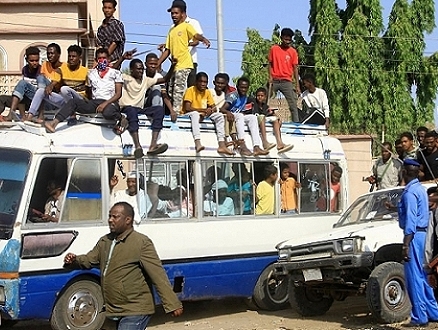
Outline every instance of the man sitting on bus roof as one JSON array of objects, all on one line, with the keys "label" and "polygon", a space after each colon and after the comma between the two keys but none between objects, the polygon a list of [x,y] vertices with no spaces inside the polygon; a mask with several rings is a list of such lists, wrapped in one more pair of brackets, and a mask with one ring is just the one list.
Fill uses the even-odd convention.
[{"label": "man sitting on bus roof", "polygon": [[116,120],[117,122],[113,129],[115,134],[120,135],[124,132],[128,125],[128,121],[121,114],[117,103],[122,94],[123,81],[121,71],[109,67],[108,63],[109,54],[107,49],[100,48],[96,50],[96,58],[97,64],[95,68],[89,71],[88,76],[88,83],[87,90],[88,100],[82,99],[72,99],[63,106],[56,115],[54,120],[45,123],[46,131],[50,133],[54,133],[57,125],[77,112],[85,114],[102,113],[103,117],[108,120]]},{"label": "man sitting on bus roof", "polygon": [[[133,140],[135,148],[134,155],[136,159],[144,157],[143,150],[139,140],[139,123],[138,114],[144,114],[153,121],[151,125],[152,131],[152,135],[148,153],[146,154],[155,155],[165,152],[168,148],[167,143],[158,144],[157,141],[161,130],[163,126],[164,111],[164,107],[160,105],[156,105],[148,107],[144,107],[146,91],[151,87],[157,84],[162,84],[170,80],[175,66],[177,62],[173,62],[171,68],[164,78],[160,78],[156,76],[152,78],[144,75],[144,63],[139,59],[131,59],[129,66],[131,75],[123,74],[123,78],[124,82],[120,104],[122,112],[126,113],[129,124],[128,130]],[[116,69],[120,66],[123,60],[131,58],[135,50],[124,53],[121,59],[115,65]]]},{"label": "man sitting on bus roof", "polygon": [[[235,120],[240,153],[244,156],[252,156],[267,155],[270,151],[264,150],[260,147],[262,144],[260,137],[260,133],[257,118],[252,112],[252,104],[248,99],[247,93],[249,86],[249,79],[245,77],[240,77],[237,82],[237,91],[231,93],[226,96],[226,101],[224,105],[221,109],[222,113],[226,114],[228,122],[232,123]],[[253,143],[253,154],[246,146],[244,138],[245,134],[244,127],[246,123],[250,131]]]},{"label": "man sitting on bus roof", "polygon": [[207,88],[208,82],[208,75],[204,72],[199,72],[196,76],[196,81],[195,85],[187,89],[184,95],[181,113],[190,117],[191,121],[193,138],[194,138],[196,153],[198,153],[205,149],[200,140],[201,135],[199,123],[203,121],[204,118],[208,118],[215,123],[218,142],[218,147],[217,151],[219,154],[230,155],[234,155],[234,153],[225,146],[225,122],[223,114],[216,111],[216,107],[214,103],[213,98],[210,92]]}]

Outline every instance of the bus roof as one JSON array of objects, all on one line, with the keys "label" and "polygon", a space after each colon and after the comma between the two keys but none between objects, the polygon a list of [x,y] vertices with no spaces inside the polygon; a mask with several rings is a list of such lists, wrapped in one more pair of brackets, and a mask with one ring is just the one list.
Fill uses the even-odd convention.
[{"label": "bus roof", "polygon": [[[74,126],[67,126],[65,122],[59,124],[55,133],[46,133],[44,127],[28,122],[7,123],[8,127],[0,125],[0,146],[10,148],[27,149],[34,153],[47,154],[80,154],[109,155],[123,157],[123,146],[128,147],[129,155],[133,154],[132,140],[127,130],[120,136],[113,133],[110,125],[106,125],[104,120],[99,124],[86,123],[80,121]],[[335,138],[328,136],[324,126],[284,123],[282,127],[282,138],[285,144],[294,144],[293,149],[283,154],[278,154],[275,147],[268,156],[258,157],[262,159],[278,158],[311,159],[328,159],[328,157],[335,159],[345,158],[341,143]],[[189,117],[179,117],[177,123],[172,123],[169,118],[165,118],[159,141],[167,143],[169,147],[168,152],[159,156],[190,157],[196,156]],[[201,123],[201,140],[206,149],[201,153],[201,157],[216,158],[231,158],[217,154],[217,140],[213,123]],[[149,146],[151,135],[150,123],[147,118],[140,116],[140,126],[139,135],[142,146],[146,151]],[[271,125],[267,123],[268,140],[274,141]],[[251,138],[248,133],[245,139],[248,146],[252,146]],[[234,158],[241,158],[237,154]]]}]

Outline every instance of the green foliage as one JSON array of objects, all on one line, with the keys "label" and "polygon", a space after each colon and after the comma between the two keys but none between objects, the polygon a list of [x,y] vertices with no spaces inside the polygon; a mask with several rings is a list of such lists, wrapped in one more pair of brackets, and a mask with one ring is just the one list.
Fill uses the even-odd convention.
[{"label": "green foliage", "polygon": [[[434,0],[394,0],[387,26],[383,23],[381,0],[346,0],[346,9],[340,9],[336,0],[310,0],[309,25],[310,43],[307,43],[301,32],[296,29],[293,44],[299,54],[301,75],[308,72],[315,73],[317,84],[327,92],[331,109],[331,131],[350,134],[361,133],[380,135],[383,126],[388,140],[395,140],[399,133],[406,130],[412,130],[433,120],[433,112],[438,84],[438,52],[430,56],[424,56],[426,34],[431,33],[435,25]],[[264,39],[254,30],[248,30],[248,43],[244,51],[242,69],[258,86],[253,86],[252,90],[267,83],[268,75],[264,65],[270,45],[279,42],[280,25],[275,24],[271,40]]]}]

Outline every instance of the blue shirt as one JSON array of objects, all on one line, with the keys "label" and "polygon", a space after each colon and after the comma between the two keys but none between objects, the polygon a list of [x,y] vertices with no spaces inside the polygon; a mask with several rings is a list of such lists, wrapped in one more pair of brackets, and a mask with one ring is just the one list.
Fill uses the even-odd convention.
[{"label": "blue shirt", "polygon": [[247,96],[245,95],[240,95],[237,90],[226,95],[225,102],[229,104],[229,111],[233,113],[241,113],[239,112],[245,113],[247,112],[252,113],[252,103],[247,101],[249,101]]},{"label": "blue shirt", "polygon": [[405,188],[398,206],[399,222],[399,227],[404,230],[404,235],[416,234],[417,228],[427,228],[429,220],[429,209],[427,192],[418,179],[413,179]]}]

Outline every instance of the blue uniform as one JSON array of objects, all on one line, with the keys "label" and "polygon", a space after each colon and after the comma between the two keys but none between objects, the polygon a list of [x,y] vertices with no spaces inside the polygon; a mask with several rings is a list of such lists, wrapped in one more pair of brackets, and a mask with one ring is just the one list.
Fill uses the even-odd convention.
[{"label": "blue uniform", "polygon": [[406,187],[403,193],[400,201],[398,210],[399,216],[399,225],[403,230],[405,236],[412,234],[413,236],[409,246],[409,256],[410,260],[404,264],[405,278],[408,294],[412,305],[411,318],[411,323],[416,324],[424,324],[430,321],[438,321],[438,307],[432,289],[427,282],[427,276],[423,268],[426,236],[426,230],[428,226],[429,219],[428,198],[425,188],[421,185],[418,179],[413,179]]}]

